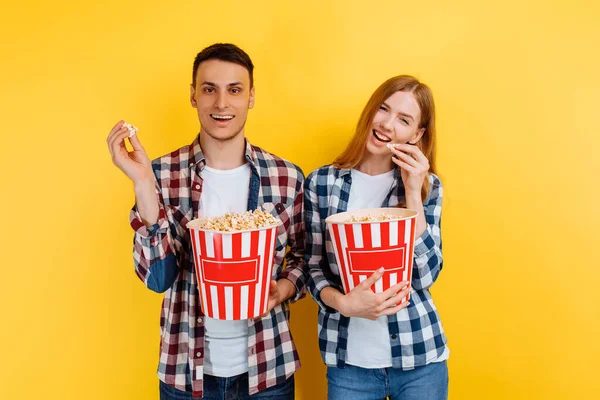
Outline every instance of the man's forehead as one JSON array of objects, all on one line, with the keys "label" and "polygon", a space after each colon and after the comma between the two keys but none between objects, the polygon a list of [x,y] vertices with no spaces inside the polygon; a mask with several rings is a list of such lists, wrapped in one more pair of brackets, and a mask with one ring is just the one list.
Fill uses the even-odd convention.
[{"label": "man's forehead", "polygon": [[249,86],[249,72],[244,66],[231,62],[219,60],[208,60],[201,63],[198,68],[196,76],[197,83],[210,82],[219,85],[227,85],[238,82]]}]

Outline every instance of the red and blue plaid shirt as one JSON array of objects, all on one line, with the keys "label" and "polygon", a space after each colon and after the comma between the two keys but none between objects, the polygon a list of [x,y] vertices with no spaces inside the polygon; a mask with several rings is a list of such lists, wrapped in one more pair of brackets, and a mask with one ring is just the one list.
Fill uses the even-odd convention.
[{"label": "red and blue plaid shirt", "polygon": [[[129,219],[135,232],[133,253],[136,273],[148,288],[157,292],[164,292],[160,324],[161,328],[160,359],[158,369],[159,380],[180,390],[192,392],[194,397],[203,397],[204,334],[204,315],[201,311],[197,280],[194,267],[189,233],[185,224],[198,216],[202,184],[201,172],[205,165],[205,159],[197,136],[192,143],[153,161],[152,165],[156,180],[156,188],[159,199],[159,218],[156,224],[147,229],[134,205]],[[246,142],[245,157],[252,171],[249,187],[248,211],[261,207],[281,220],[283,224],[279,226],[273,268],[273,279],[287,278],[296,286],[296,295],[290,301],[297,301],[305,295],[304,254],[305,233],[303,215],[303,173],[297,166]],[[299,357],[289,329],[289,300],[275,307],[266,317],[248,320],[248,374],[250,394],[284,382],[300,367]]]}]

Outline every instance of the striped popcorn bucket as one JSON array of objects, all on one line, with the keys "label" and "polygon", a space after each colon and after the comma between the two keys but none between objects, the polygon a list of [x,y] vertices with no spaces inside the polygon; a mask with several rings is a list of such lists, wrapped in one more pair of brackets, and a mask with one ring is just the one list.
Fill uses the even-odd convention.
[{"label": "striped popcorn bucket", "polygon": [[[375,293],[381,293],[397,283],[403,281],[411,282],[416,220],[416,211],[400,208],[377,208],[359,210],[340,213],[330,216],[326,220],[344,290],[347,293],[381,267],[385,268],[383,276],[372,288]],[[399,220],[393,220],[370,222],[346,222],[351,216],[360,217],[371,215],[379,215],[383,213],[397,215]],[[400,301],[408,301],[410,294]]]},{"label": "striped popcorn bucket", "polygon": [[204,313],[207,317],[223,320],[239,320],[255,318],[266,312],[269,292],[269,284],[271,279],[277,226],[270,226],[262,228],[244,231],[224,232],[190,228],[195,267],[201,296],[201,306]]}]

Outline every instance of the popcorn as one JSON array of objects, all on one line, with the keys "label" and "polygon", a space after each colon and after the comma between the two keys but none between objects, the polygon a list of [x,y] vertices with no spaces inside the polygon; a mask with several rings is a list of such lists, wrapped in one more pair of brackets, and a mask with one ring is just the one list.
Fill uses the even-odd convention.
[{"label": "popcorn", "polygon": [[240,213],[231,212],[219,217],[204,217],[191,221],[187,224],[187,228],[211,230],[222,232],[229,232],[256,229],[277,225],[280,221],[267,212],[259,209]]},{"label": "popcorn", "polygon": [[375,222],[401,219],[403,217],[400,215],[394,215],[386,213],[376,215],[372,214],[360,217],[354,215],[349,218],[344,221],[346,222]]},{"label": "popcorn", "polygon": [[122,125],[129,130],[129,136],[130,138],[135,135],[138,131],[138,128],[126,122]]}]

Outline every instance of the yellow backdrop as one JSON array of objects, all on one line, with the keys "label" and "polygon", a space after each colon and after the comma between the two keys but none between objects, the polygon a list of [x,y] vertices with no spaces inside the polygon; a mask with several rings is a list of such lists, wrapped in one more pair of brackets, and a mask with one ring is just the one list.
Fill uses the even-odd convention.
[{"label": "yellow backdrop", "polygon": [[[0,15],[0,109],[2,113],[2,327],[0,331],[0,399],[158,399],[156,367],[158,357],[160,296],[144,288],[133,272],[128,212],[133,200],[132,185],[111,163],[104,138],[120,118],[135,124],[151,158],[191,142],[199,126],[188,99],[192,62],[199,49],[218,41],[235,42],[250,54],[256,66],[256,108],[250,112],[246,133],[252,142],[299,164],[306,173],[332,160],[344,147],[371,92],[386,78],[401,73],[415,74],[433,88],[438,108],[439,170],[445,186],[443,228],[445,267],[433,290],[450,343],[450,399],[589,399],[599,392],[600,332],[598,179],[600,163],[592,154],[599,146],[600,7],[593,1],[475,1],[311,1],[293,2],[241,1],[183,2],[110,0],[99,2],[4,1]],[[292,327],[304,366],[296,376],[299,400],[326,398],[325,370],[317,350],[317,306],[309,297],[293,307]]]}]

